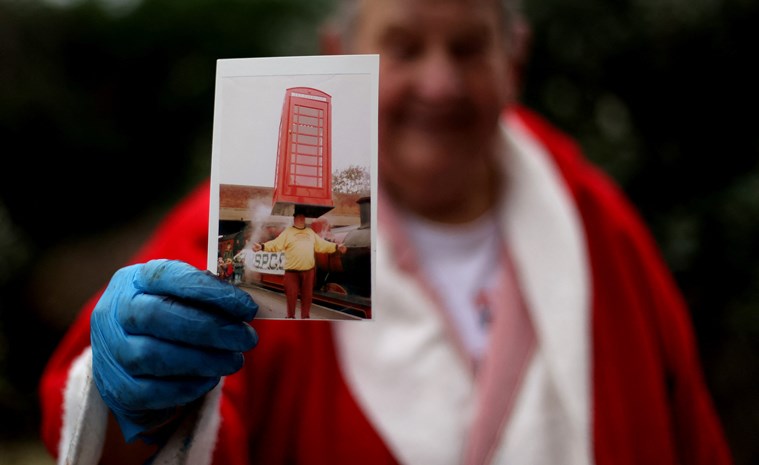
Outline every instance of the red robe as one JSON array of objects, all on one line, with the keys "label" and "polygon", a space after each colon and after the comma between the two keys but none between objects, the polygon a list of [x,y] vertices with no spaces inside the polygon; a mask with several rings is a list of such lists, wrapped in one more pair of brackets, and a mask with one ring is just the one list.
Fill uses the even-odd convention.
[{"label": "red robe", "polygon": [[[730,455],[703,379],[693,333],[685,305],[649,234],[635,212],[608,178],[584,160],[574,142],[526,109],[516,109],[509,117],[518,118],[533,138],[546,149],[565,184],[581,220],[591,281],[589,358],[591,390],[592,460],[598,465],[678,464],[689,465],[730,464]],[[253,321],[262,341],[247,357],[244,369],[225,379],[220,406],[222,420],[214,453],[214,463],[231,465],[256,463],[341,464],[391,464],[400,460],[367,415],[347,382],[336,352],[338,346],[329,323],[290,324],[277,321]],[[174,209],[132,262],[139,263],[154,258],[180,259],[202,269],[207,263],[208,184],[202,185]],[[99,295],[89,300],[51,358],[41,380],[40,395],[43,415],[42,436],[51,453],[57,454],[62,424],[63,394],[72,362],[89,344],[89,315]]]}]

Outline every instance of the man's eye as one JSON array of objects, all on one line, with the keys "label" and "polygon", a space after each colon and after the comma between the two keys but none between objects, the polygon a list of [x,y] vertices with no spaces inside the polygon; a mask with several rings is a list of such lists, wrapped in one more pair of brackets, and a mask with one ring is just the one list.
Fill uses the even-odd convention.
[{"label": "man's eye", "polygon": [[395,39],[387,42],[384,49],[385,54],[395,59],[404,60],[413,59],[421,53],[422,49],[421,44],[417,41],[405,39]]},{"label": "man's eye", "polygon": [[450,44],[450,51],[453,56],[463,59],[473,58],[482,55],[488,50],[489,44],[488,40],[484,37],[478,36],[476,37],[471,37],[455,41]]}]

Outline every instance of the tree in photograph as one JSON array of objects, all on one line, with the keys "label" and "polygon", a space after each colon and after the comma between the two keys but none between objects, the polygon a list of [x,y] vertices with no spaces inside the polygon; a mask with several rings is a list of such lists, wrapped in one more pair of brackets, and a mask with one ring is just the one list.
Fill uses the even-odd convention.
[{"label": "tree in photograph", "polygon": [[370,176],[367,168],[359,165],[352,165],[341,170],[337,170],[333,173],[332,180],[333,191],[346,194],[354,194],[367,196],[370,195]]}]

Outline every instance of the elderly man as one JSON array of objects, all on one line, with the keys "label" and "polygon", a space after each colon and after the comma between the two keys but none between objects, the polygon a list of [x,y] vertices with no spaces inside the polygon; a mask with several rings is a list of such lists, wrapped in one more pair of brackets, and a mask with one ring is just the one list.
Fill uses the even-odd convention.
[{"label": "elderly man", "polygon": [[650,237],[629,204],[602,174],[583,160],[571,141],[515,102],[525,27],[509,3],[495,0],[359,0],[344,3],[337,34],[324,39],[330,53],[380,53],[380,184],[375,321],[365,324],[288,325],[276,322],[252,322],[256,306],[247,296],[192,267],[205,264],[207,185],[178,207],[131,266],[121,270],[85,310],[52,359],[41,384],[45,439],[52,452],[88,463],[136,463],[156,453],[155,463],[276,464],[630,464],[727,464],[731,459],[704,383],[685,306]]}]

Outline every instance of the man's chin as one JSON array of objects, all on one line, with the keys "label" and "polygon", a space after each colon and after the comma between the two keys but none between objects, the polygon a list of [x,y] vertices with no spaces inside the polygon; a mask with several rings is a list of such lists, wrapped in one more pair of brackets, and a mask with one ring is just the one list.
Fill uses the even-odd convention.
[{"label": "man's chin", "polygon": [[449,208],[453,204],[457,203],[466,195],[469,188],[467,183],[461,175],[452,177],[450,173],[437,173],[429,171],[426,175],[407,177],[394,189],[399,201],[413,209],[429,211]]}]

